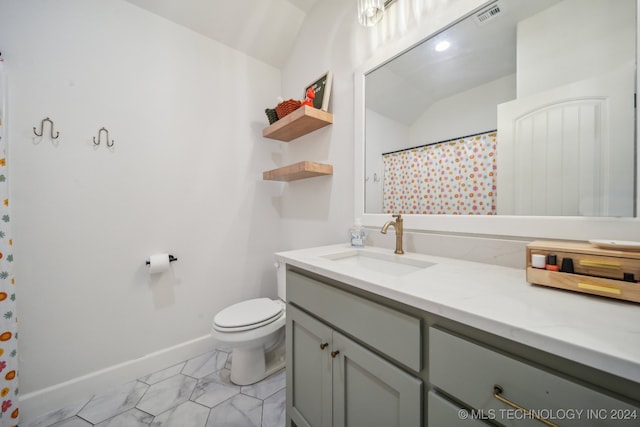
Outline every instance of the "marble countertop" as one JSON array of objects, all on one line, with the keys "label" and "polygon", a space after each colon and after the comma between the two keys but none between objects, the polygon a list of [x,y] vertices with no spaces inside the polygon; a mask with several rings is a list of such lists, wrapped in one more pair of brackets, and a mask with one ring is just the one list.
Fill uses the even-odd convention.
[{"label": "marble countertop", "polygon": [[[387,275],[330,259],[332,255],[354,250],[344,244],[275,253],[277,261],[301,268],[402,303],[583,364],[640,383],[640,305],[633,303],[533,285],[526,282],[525,270],[427,255],[408,253],[402,256],[406,261],[429,262],[435,265],[414,272],[398,276]],[[361,250],[373,255],[397,256],[387,249],[369,247]]]}]

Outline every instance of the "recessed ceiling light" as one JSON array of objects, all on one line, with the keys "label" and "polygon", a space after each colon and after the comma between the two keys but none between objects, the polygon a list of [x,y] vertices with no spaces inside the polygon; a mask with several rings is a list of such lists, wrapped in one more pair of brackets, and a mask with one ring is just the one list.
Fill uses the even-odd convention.
[{"label": "recessed ceiling light", "polygon": [[441,52],[447,50],[450,46],[450,42],[443,40],[436,45],[435,50],[439,52]]}]

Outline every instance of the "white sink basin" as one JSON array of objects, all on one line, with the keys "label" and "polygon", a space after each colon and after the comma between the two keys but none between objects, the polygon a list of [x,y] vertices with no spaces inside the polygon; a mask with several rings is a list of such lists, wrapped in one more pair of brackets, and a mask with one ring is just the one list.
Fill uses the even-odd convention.
[{"label": "white sink basin", "polygon": [[368,252],[364,250],[349,250],[324,256],[324,258],[337,262],[343,265],[378,273],[394,276],[400,276],[416,272],[436,264],[427,261],[390,253]]}]

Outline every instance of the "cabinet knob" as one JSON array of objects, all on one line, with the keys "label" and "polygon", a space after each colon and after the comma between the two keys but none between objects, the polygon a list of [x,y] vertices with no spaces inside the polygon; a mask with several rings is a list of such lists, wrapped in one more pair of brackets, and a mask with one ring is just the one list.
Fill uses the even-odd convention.
[{"label": "cabinet knob", "polygon": [[328,343],[321,343],[320,345],[320,349],[323,350],[328,346]]},{"label": "cabinet knob", "polygon": [[332,351],[331,354],[332,358],[334,358],[341,352],[338,350],[334,350],[336,351]]}]

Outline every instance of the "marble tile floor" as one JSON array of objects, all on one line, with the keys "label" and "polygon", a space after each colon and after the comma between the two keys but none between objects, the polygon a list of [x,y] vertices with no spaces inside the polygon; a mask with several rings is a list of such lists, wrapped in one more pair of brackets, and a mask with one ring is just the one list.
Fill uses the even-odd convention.
[{"label": "marble tile floor", "polygon": [[105,427],[283,427],[285,423],[285,369],[280,371],[255,384],[247,386],[238,386],[230,383],[230,358],[228,353],[218,350],[194,358],[106,391],[73,405],[53,411],[28,423],[20,423],[20,427],[86,427],[90,426]]}]

